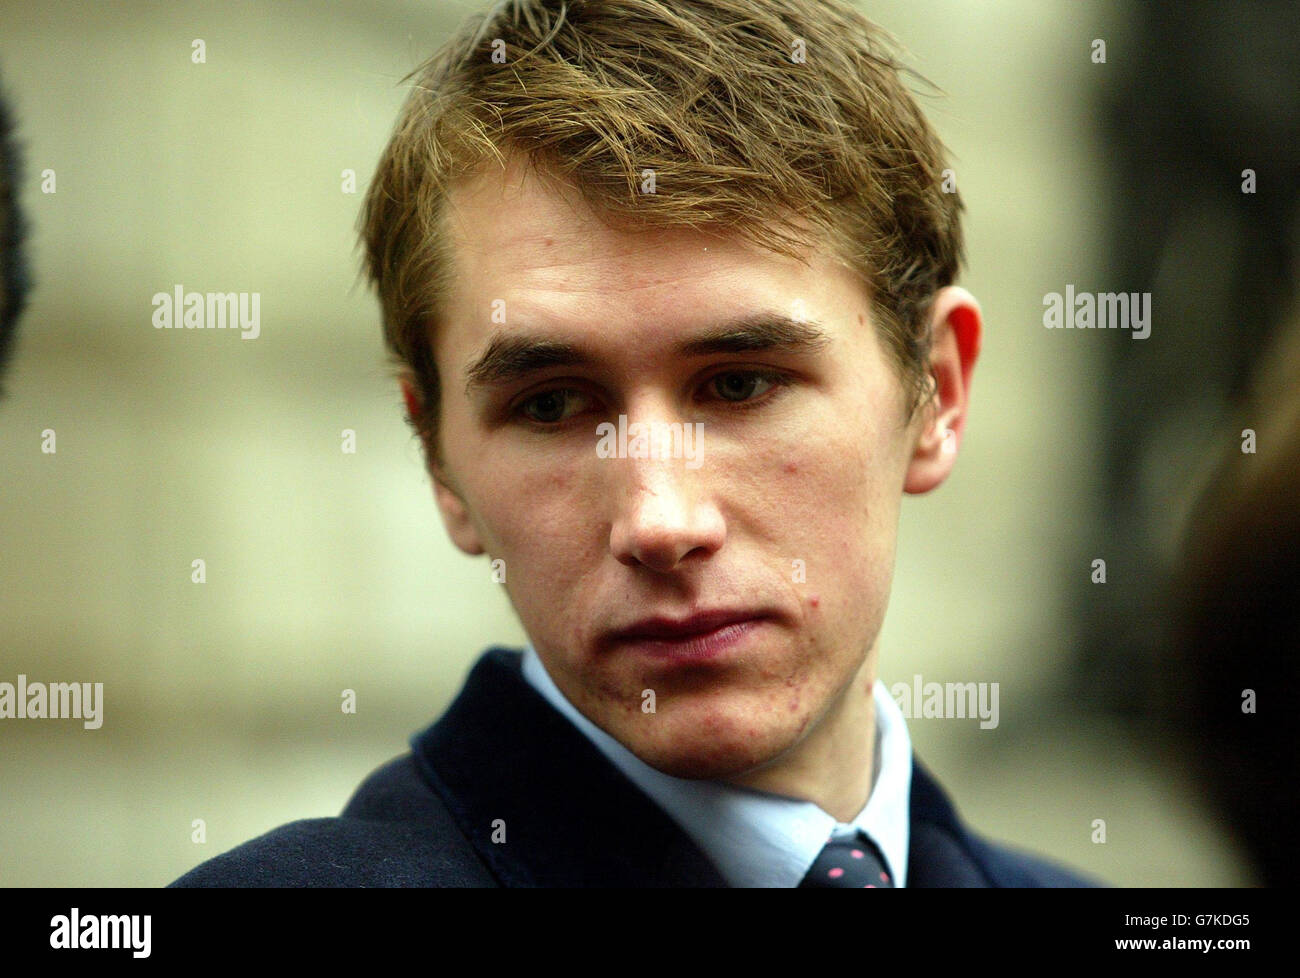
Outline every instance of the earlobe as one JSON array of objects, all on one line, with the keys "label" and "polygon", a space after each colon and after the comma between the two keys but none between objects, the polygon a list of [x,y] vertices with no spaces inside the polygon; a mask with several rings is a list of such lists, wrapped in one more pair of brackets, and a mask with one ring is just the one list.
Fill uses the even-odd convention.
[{"label": "earlobe", "polygon": [[466,504],[457,490],[447,482],[445,476],[432,466],[431,471],[434,482],[435,498],[449,536],[456,547],[469,556],[477,556],[486,552],[478,533],[477,528]]},{"label": "earlobe", "polygon": [[422,429],[423,405],[415,386],[414,378],[405,371],[399,379],[402,394],[406,407],[408,420],[421,435],[427,470],[433,484],[435,500],[450,538],[455,546],[467,555],[476,556],[486,552],[468,507],[449,473],[444,470],[444,465],[436,458],[435,447],[424,437]]},{"label": "earlobe", "polygon": [[970,293],[960,287],[950,286],[939,291],[932,302],[929,325],[933,339],[931,348],[930,373],[934,383],[931,399],[921,408],[922,420],[906,474],[903,491],[913,494],[921,494],[931,491],[945,481],[953,468],[963,432],[968,408],[972,373],[981,345],[982,321],[978,303]]}]

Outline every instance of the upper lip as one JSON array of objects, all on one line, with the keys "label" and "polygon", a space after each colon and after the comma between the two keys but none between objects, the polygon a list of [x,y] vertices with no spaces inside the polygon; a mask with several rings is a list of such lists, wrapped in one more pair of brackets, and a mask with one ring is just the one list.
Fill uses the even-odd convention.
[{"label": "upper lip", "polygon": [[675,618],[668,616],[658,616],[642,619],[629,626],[607,632],[607,641],[612,642],[643,640],[679,640],[707,633],[728,625],[764,617],[762,613],[751,610],[720,610],[702,611],[683,618]]}]

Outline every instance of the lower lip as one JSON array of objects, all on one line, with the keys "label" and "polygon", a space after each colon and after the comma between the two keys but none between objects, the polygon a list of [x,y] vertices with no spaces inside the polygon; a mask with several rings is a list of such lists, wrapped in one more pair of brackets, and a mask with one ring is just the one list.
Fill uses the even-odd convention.
[{"label": "lower lip", "polygon": [[699,662],[713,659],[739,646],[762,624],[762,619],[752,619],[730,623],[711,631],[674,640],[638,638],[619,643],[620,648],[664,661],[685,662]]}]

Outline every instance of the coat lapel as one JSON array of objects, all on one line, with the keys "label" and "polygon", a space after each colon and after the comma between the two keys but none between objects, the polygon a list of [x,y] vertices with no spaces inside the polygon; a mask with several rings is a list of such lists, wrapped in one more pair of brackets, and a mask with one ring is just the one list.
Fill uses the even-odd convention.
[{"label": "coat lapel", "polygon": [[473,668],[460,695],[437,723],[411,741],[417,763],[478,853],[503,885],[551,887],[678,887],[727,885],[714,866],[666,814],[604,758],[582,733],[552,707],[522,677],[519,651],[496,648],[488,650]]},{"label": "coat lapel", "polygon": [[[460,694],[440,720],[411,741],[418,768],[444,802],[479,855],[503,885],[550,887],[721,887],[727,883],[700,849],[660,808],[620,772],[522,677],[520,651],[493,647],[476,662]],[[939,784],[914,757],[910,804],[909,887],[986,887],[995,884],[973,851],[969,837]]]},{"label": "coat lapel", "polygon": [[989,887],[995,884],[972,850],[970,839],[948,798],[932,775],[913,754],[913,768],[911,788],[908,869],[907,887]]}]

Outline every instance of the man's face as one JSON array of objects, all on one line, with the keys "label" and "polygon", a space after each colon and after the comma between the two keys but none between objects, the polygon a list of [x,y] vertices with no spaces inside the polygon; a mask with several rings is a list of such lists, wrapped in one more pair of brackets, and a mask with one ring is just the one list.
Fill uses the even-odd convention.
[{"label": "man's face", "polygon": [[[651,766],[683,778],[729,778],[779,758],[835,715],[852,684],[870,685],[891,583],[900,500],[918,429],[905,426],[901,385],[882,352],[865,289],[823,255],[808,265],[700,231],[613,231],[514,164],[460,184],[450,200],[456,283],[433,343],[442,389],[438,500],[453,540],[464,550],[504,561],[505,586],[524,628],[557,686],[581,712]],[[700,423],[698,453],[691,457],[601,457],[597,425]]]}]

